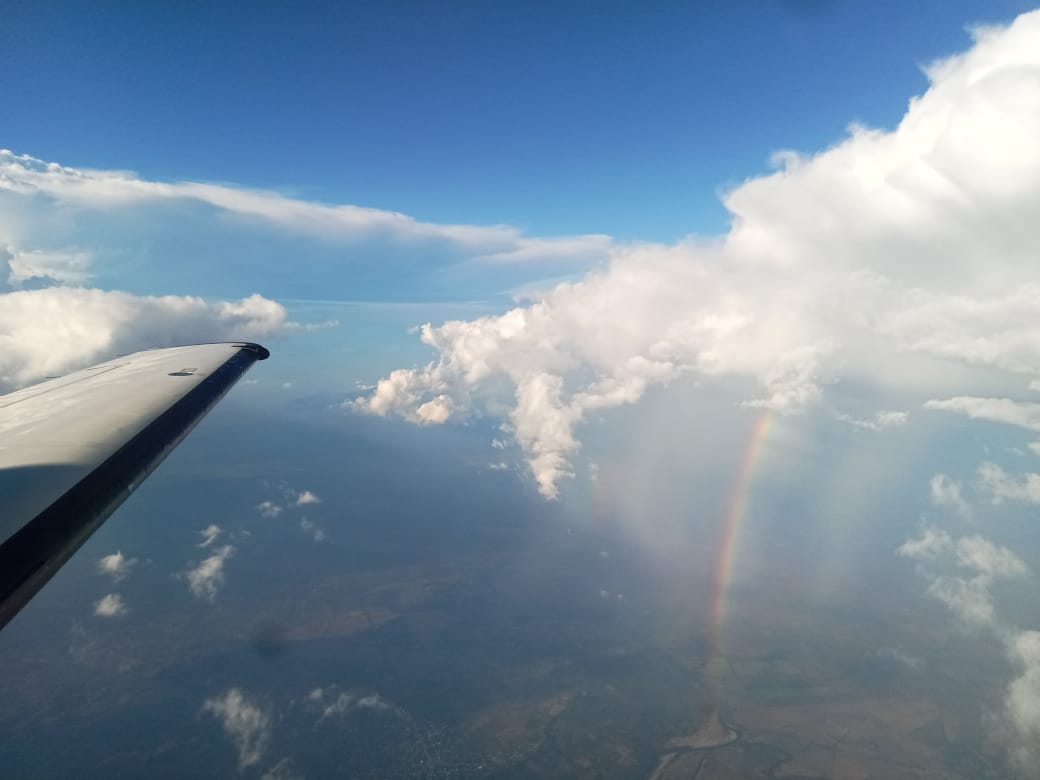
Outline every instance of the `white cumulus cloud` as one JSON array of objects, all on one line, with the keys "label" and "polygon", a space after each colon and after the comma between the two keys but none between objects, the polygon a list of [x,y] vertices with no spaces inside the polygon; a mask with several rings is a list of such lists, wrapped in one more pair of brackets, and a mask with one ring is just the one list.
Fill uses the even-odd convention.
[{"label": "white cumulus cloud", "polygon": [[[742,399],[748,404],[793,412],[822,398],[831,384],[847,376],[899,388],[911,383],[943,391],[942,380],[928,370],[936,361],[968,370],[998,370],[1040,375],[1040,284],[1035,280],[1040,237],[1034,227],[1040,200],[1040,12],[1024,14],[1008,27],[977,30],[970,50],[929,67],[930,89],[912,100],[898,126],[890,131],[853,127],[846,139],[817,155],[782,153],[777,172],[744,182],[724,198],[734,220],[729,234],[713,242],[684,241],[675,245],[639,244],[611,249],[610,266],[554,288],[504,314],[422,327],[421,339],[436,355],[427,366],[391,371],[369,394],[348,403],[351,409],[428,424],[477,416],[497,418],[521,449],[542,495],[556,497],[581,448],[578,429],[592,413],[638,401],[648,388],[690,374],[706,379],[728,375],[752,379],[758,390]],[[858,421],[862,427],[879,428],[903,423],[903,412]],[[955,400],[928,405],[968,412],[973,405]],[[1040,427],[1040,414],[1020,408],[1013,415],[1029,411],[1030,424]]]},{"label": "white cumulus cloud", "polygon": [[313,541],[317,543],[326,541],[327,535],[324,530],[312,521],[306,518],[302,518],[300,521],[300,528],[311,537]]},{"label": "white cumulus cloud", "polygon": [[211,524],[198,533],[202,536],[202,540],[197,546],[201,548],[205,548],[208,547],[215,542],[222,532],[221,528],[215,524]]},{"label": "white cumulus cloud", "polygon": [[309,490],[304,490],[298,494],[295,503],[298,506],[321,503],[321,499],[315,494]]},{"label": "white cumulus cloud", "polygon": [[870,418],[858,418],[844,414],[838,414],[836,418],[857,428],[865,430],[878,431],[904,425],[909,416],[906,412],[894,411],[880,411]]},{"label": "white cumulus cloud", "polygon": [[948,475],[940,473],[933,476],[929,482],[930,496],[932,503],[937,506],[953,509],[958,515],[966,516],[970,515],[970,508],[963,496],[961,484]]},{"label": "white cumulus cloud", "polygon": [[113,593],[105,595],[102,599],[94,603],[94,614],[103,617],[116,617],[125,615],[128,610],[127,605],[121,595]]},{"label": "white cumulus cloud", "polygon": [[918,537],[906,541],[898,550],[898,554],[921,563],[920,571],[929,582],[928,593],[947,607],[969,625],[993,628],[997,622],[991,591],[994,581],[1021,578],[1031,573],[1029,567],[1012,551],[978,535],[955,538],[945,531],[931,526],[924,529]]},{"label": "white cumulus cloud", "polygon": [[[918,572],[928,583],[927,594],[943,604],[965,625],[988,631],[1003,643],[1010,659],[1020,672],[1007,688],[1004,700],[1004,715],[1011,729],[1013,758],[1028,777],[1032,774],[1040,757],[1040,640],[1040,632],[1023,629],[1009,623],[998,611],[993,592],[994,584],[1001,581],[1024,580],[1032,574],[1031,569],[1015,552],[979,535],[956,537],[936,526],[927,526],[915,537],[907,540],[897,551],[899,555],[916,561]],[[945,475],[939,474],[932,479],[932,500],[939,504],[956,506],[961,499],[958,485]],[[997,468],[992,464],[984,464],[981,471]]]},{"label": "white cumulus cloud", "polygon": [[211,301],[189,296],[138,296],[123,292],[78,288],[56,287],[0,294],[0,390],[8,391],[49,375],[58,375],[120,353],[130,353],[144,349],[188,343],[227,340],[258,340],[281,330],[287,323],[287,311],[279,304],[255,294],[239,301]]},{"label": "white cumulus cloud", "polygon": [[267,518],[274,518],[281,514],[283,508],[279,505],[269,500],[264,500],[256,507],[261,516]]},{"label": "white cumulus cloud", "polygon": [[978,471],[980,484],[983,490],[989,494],[994,503],[1005,501],[1021,502],[1035,505],[1040,504],[1040,474],[1034,473],[1028,473],[1018,477],[1009,474],[996,464],[991,462],[986,462],[980,466]]},{"label": "white cumulus cloud", "polygon": [[190,590],[195,597],[213,602],[218,592],[222,587],[225,580],[224,568],[226,561],[234,554],[234,548],[230,545],[226,545],[215,550],[214,554],[206,558],[193,567],[188,569],[185,574]]},{"label": "white cumulus cloud", "polygon": [[336,684],[323,688],[316,688],[308,694],[307,701],[320,713],[319,722],[333,717],[346,715],[359,710],[372,710],[392,713],[399,716],[403,716],[402,710],[377,693],[361,693],[340,690]]},{"label": "white cumulus cloud", "polygon": [[1021,631],[1011,642],[1010,653],[1012,660],[1021,667],[1022,672],[1009,686],[1005,704],[1008,717],[1017,732],[1020,742],[1017,758],[1022,766],[1035,768],[1040,760],[1040,631]]},{"label": "white cumulus cloud", "polygon": [[213,715],[220,721],[225,732],[237,749],[240,769],[255,765],[261,760],[270,741],[273,719],[259,704],[252,700],[238,688],[231,688],[220,696],[208,699],[203,703],[203,711]]},{"label": "white cumulus cloud", "polygon": [[283,758],[277,762],[261,776],[261,780],[303,780],[303,776],[299,771],[291,758]]},{"label": "white cumulus cloud", "polygon": [[98,571],[111,577],[114,582],[119,582],[126,578],[137,563],[137,559],[124,556],[121,551],[104,556],[98,560]]}]

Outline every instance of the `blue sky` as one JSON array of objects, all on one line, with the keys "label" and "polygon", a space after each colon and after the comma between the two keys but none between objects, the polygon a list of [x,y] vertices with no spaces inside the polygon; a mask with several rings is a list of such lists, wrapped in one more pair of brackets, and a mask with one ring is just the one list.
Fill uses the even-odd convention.
[{"label": "blue sky", "polygon": [[891,128],[927,83],[918,66],[965,48],[967,23],[1006,22],[1029,4],[1019,2],[793,2],[428,4],[424,3],[336,3],[223,5],[135,3],[91,4],[20,2],[6,4],[0,38],[0,70],[7,109],[1,125],[4,147],[78,167],[132,169],[146,179],[224,181],[285,191],[310,199],[396,210],[426,221],[514,225],[532,234],[606,233],[622,239],[673,240],[687,233],[724,232],[728,218],[716,193],[768,168],[769,154],[784,147],[812,152],[838,141],[851,121]]}]

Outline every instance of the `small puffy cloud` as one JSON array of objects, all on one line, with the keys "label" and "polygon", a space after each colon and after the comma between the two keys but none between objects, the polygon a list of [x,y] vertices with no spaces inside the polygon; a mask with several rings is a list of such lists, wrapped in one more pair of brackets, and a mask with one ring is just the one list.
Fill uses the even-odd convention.
[{"label": "small puffy cloud", "polygon": [[[1027,775],[1032,775],[1040,758],[1040,667],[1040,632],[1021,629],[1009,624],[998,614],[991,590],[997,581],[1023,579],[1032,573],[1026,563],[1014,552],[979,535],[956,538],[943,530],[930,526],[924,528],[917,537],[908,540],[897,550],[898,554],[916,561],[918,571],[928,582],[927,594],[943,604],[967,626],[989,630],[1005,643],[1011,662],[1020,668],[1020,674],[1009,684],[1004,697],[1004,715],[1009,725],[1014,759]],[[952,496],[959,499],[959,492],[953,493],[941,474],[932,479],[933,496],[938,495],[941,504]]]},{"label": "small puffy cloud", "polygon": [[298,494],[295,502],[296,506],[302,506],[310,504],[316,504],[321,503],[321,499],[315,494],[309,490],[304,490]]},{"label": "small puffy cloud", "polygon": [[898,427],[904,425],[909,417],[908,413],[900,411],[893,411],[883,411],[876,413],[873,419],[873,429],[878,430],[893,427]]},{"label": "small puffy cloud", "polygon": [[203,540],[197,545],[200,548],[206,548],[213,544],[222,532],[221,528],[215,524],[211,524],[200,532],[199,533]]},{"label": "small puffy cloud", "polygon": [[102,599],[94,603],[94,615],[102,617],[116,617],[126,615],[128,610],[125,602],[121,595],[113,593],[105,595]]},{"label": "small puffy cloud", "polygon": [[287,311],[279,304],[256,294],[238,301],[211,301],[189,296],[138,296],[123,292],[92,289],[57,287],[0,294],[0,391],[6,392],[46,376],[62,374],[119,353],[130,353],[149,348],[199,342],[238,339],[258,340],[281,330],[287,322]]},{"label": "small puffy cloud", "polygon": [[928,594],[942,603],[968,625],[983,626],[993,625],[995,621],[995,609],[991,599],[989,578],[981,576],[968,578],[949,576],[938,576],[929,584]]},{"label": "small puffy cloud", "polygon": [[234,554],[234,548],[228,544],[215,550],[214,554],[203,560],[197,565],[189,569],[185,574],[190,590],[195,597],[213,602],[225,579],[224,566],[228,558]]},{"label": "small puffy cloud", "polygon": [[352,709],[357,699],[356,695],[346,692],[340,692],[337,696],[325,705],[324,703],[321,718],[322,720],[337,715],[342,715]]},{"label": "small puffy cloud", "polygon": [[961,566],[972,569],[986,576],[1005,579],[1026,576],[1029,572],[1029,568],[1017,555],[1005,547],[997,545],[978,535],[958,539],[955,548],[958,562]]},{"label": "small puffy cloud", "polygon": [[273,720],[270,714],[238,688],[231,688],[221,696],[208,699],[203,704],[203,711],[213,715],[220,721],[225,732],[237,749],[240,770],[260,762],[270,741]]},{"label": "small puffy cloud", "polygon": [[[371,392],[348,403],[348,409],[428,424],[474,418],[497,419],[519,447],[542,495],[555,498],[581,450],[580,429],[596,413],[640,401],[648,389],[687,376],[749,388],[737,402],[793,413],[815,403],[847,378],[901,391],[911,384],[934,399],[947,392],[949,376],[1011,374],[1015,390],[1022,387],[1022,376],[1040,376],[1040,285],[1035,278],[1040,236],[1032,227],[1040,202],[1040,11],[1019,16],[1010,26],[977,30],[971,49],[928,68],[929,89],[913,99],[898,126],[888,131],[853,126],[846,139],[815,155],[782,154],[778,171],[743,182],[723,198],[733,217],[731,231],[711,242],[688,239],[672,245],[640,243],[610,247],[610,264],[533,296],[504,314],[422,326],[420,338],[434,353],[427,365],[390,371]],[[1022,424],[1040,432],[1040,407],[992,399],[951,398],[927,406]],[[904,412],[883,412],[870,419],[849,419],[856,426],[876,430],[905,423]]]},{"label": "small puffy cloud", "polygon": [[953,538],[946,531],[929,526],[916,538],[908,540],[896,550],[899,555],[916,560],[932,560],[953,548]]},{"label": "small puffy cloud", "polygon": [[908,670],[915,671],[922,669],[925,665],[925,660],[898,647],[881,648],[876,654],[877,658],[894,662]]},{"label": "small puffy cloud", "polygon": [[1004,501],[1019,502],[1036,505],[1040,505],[1040,474],[1030,473],[1017,477],[1009,474],[996,464],[988,461],[980,466],[978,472],[980,488],[991,496],[991,500],[995,503],[1000,503]]},{"label": "small puffy cloud", "polygon": [[269,500],[263,500],[256,508],[261,515],[261,516],[267,518],[277,518],[281,513],[283,508],[279,505]]},{"label": "small puffy cloud", "polygon": [[300,528],[306,533],[317,543],[326,541],[327,537],[325,531],[312,521],[306,518],[302,518],[300,522]]},{"label": "small puffy cloud", "polygon": [[266,771],[261,777],[261,780],[303,780],[303,776],[291,758],[283,758]]},{"label": "small puffy cloud", "polygon": [[110,576],[114,582],[119,582],[126,578],[137,563],[137,558],[127,558],[119,550],[117,552],[104,556],[98,560],[98,570],[103,574]]},{"label": "small puffy cloud", "polygon": [[384,698],[377,694],[369,694],[356,699],[355,708],[397,712],[398,708],[384,699]]},{"label": "small puffy cloud", "polygon": [[351,691],[341,691],[335,684],[324,688],[318,688],[311,691],[307,698],[309,705],[320,712],[319,722],[337,716],[343,716],[359,710],[372,710],[392,713],[399,716],[404,715],[399,707],[388,701],[376,693],[369,693],[361,694]]},{"label": "small puffy cloud", "polygon": [[941,529],[927,527],[915,538],[906,541],[897,551],[899,555],[920,562],[919,572],[929,581],[928,593],[947,607],[968,625],[984,627],[996,627],[996,616],[991,591],[993,583],[998,580],[1022,578],[1030,573],[1029,567],[1012,551],[977,535],[955,538]]},{"label": "small puffy cloud", "polygon": [[1040,757],[1040,694],[1040,631],[1022,631],[1010,642],[1010,653],[1012,660],[1020,666],[1022,672],[1008,687],[1005,704],[1006,713],[1019,738],[1019,746],[1016,757],[1022,766],[1027,767],[1027,771],[1035,770]]},{"label": "small puffy cloud", "polygon": [[882,411],[877,413],[871,418],[857,418],[843,414],[837,414],[837,419],[864,430],[878,431],[904,425],[909,416],[906,412],[894,411]]},{"label": "small puffy cloud", "polygon": [[936,506],[948,508],[963,516],[969,515],[970,509],[962,494],[961,484],[946,474],[939,473],[934,475],[929,482],[930,498],[932,503]]},{"label": "small puffy cloud", "polygon": [[918,537],[906,541],[897,551],[899,555],[919,561],[931,561],[948,556],[960,566],[989,577],[1002,578],[1020,577],[1028,573],[1029,569],[1017,555],[1007,548],[996,544],[978,535],[956,538],[944,531],[929,525]]}]

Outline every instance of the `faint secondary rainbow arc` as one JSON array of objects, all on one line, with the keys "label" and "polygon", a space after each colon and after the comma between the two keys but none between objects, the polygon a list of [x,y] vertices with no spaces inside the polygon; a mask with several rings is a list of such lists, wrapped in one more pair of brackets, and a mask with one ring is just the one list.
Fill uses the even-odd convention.
[{"label": "faint secondary rainbow arc", "polygon": [[[746,517],[753,482],[774,417],[774,412],[768,411],[762,413],[755,422],[726,506],[719,547],[715,563],[709,618],[709,637],[710,645],[708,661],[709,676],[718,678],[723,658],[723,632],[727,606],[727,598],[732,578],[735,559],[740,539],[740,533]],[[717,698],[720,691],[715,692]]]}]

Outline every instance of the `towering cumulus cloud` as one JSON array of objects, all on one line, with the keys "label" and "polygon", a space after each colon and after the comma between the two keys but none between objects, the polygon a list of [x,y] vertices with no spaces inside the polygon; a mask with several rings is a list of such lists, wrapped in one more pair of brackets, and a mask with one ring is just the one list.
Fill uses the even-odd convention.
[{"label": "towering cumulus cloud", "polygon": [[1024,374],[1040,372],[1040,284],[1035,280],[1040,237],[1034,227],[1040,196],[1040,11],[1019,17],[1010,27],[976,30],[971,50],[928,67],[929,90],[912,100],[900,124],[891,132],[854,126],[844,141],[816,155],[777,154],[777,172],[745,182],[724,198],[734,220],[730,233],[712,242],[684,241],[675,245],[639,244],[612,250],[610,266],[575,283],[563,284],[502,315],[422,327],[422,340],[436,352],[436,359],[422,368],[395,370],[350,406],[379,415],[395,414],[422,424],[479,415],[498,417],[524,452],[542,495],[555,498],[580,446],[575,430],[592,412],[637,401],[649,387],[689,373],[706,378],[730,375],[754,379],[760,390],[740,400],[779,410],[797,410],[820,399],[831,380],[862,373],[894,388],[910,381],[946,393],[915,360],[897,360],[899,354],[931,357],[971,368],[996,368]]}]

